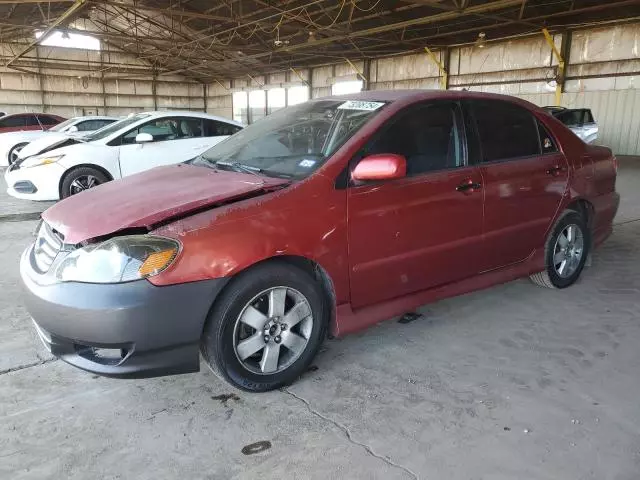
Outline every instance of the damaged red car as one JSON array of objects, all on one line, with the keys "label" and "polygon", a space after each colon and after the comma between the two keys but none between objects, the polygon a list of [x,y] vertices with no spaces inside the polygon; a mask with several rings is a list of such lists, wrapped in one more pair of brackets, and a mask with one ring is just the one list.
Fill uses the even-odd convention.
[{"label": "damaged red car", "polygon": [[319,99],[279,111],[239,132],[187,164],[163,167],[99,186],[58,203],[44,213],[33,244],[23,254],[20,267],[27,305],[40,338],[53,354],[82,369],[114,377],[144,377],[198,371],[201,355],[213,370],[239,388],[263,392],[292,382],[308,367],[326,335],[340,336],[404,313],[429,302],[528,276],[538,285],[565,288],[576,282],[592,249],[609,237],[620,198],[615,191],[616,160],[609,149],[585,144],[563,124],[530,103],[510,97],[455,91],[372,91],[350,96]]}]

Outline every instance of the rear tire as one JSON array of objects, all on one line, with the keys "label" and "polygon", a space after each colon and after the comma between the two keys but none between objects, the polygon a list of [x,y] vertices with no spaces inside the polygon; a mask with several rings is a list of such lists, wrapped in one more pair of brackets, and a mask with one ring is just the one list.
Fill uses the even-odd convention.
[{"label": "rear tire", "polygon": [[552,229],[545,244],[545,270],[529,276],[533,283],[546,288],[561,289],[569,286],[576,282],[582,271],[590,253],[591,243],[591,235],[584,217],[579,213],[573,210],[565,210]]},{"label": "rear tire", "polygon": [[201,353],[212,371],[238,388],[255,392],[269,391],[289,384],[298,378],[308,367],[315,356],[325,336],[329,309],[325,302],[321,287],[308,273],[294,266],[276,262],[260,265],[240,274],[229,283],[215,303],[208,317],[201,341]]},{"label": "rear tire", "polygon": [[60,195],[61,199],[67,198],[80,192],[94,187],[101,184],[108,182],[109,178],[103,173],[95,168],[87,167],[79,167],[68,172],[65,176],[62,182]]}]

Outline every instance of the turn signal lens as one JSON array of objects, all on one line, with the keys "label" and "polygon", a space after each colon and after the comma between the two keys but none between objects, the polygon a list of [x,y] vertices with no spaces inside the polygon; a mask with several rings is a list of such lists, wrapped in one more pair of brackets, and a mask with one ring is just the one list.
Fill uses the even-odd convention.
[{"label": "turn signal lens", "polygon": [[177,252],[177,249],[170,249],[150,254],[138,270],[140,275],[143,277],[151,276],[156,274],[165,269],[173,260]]}]

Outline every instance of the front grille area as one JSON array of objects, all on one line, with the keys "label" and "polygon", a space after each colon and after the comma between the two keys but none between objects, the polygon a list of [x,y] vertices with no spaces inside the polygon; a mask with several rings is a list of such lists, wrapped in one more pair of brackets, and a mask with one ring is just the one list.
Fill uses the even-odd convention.
[{"label": "front grille area", "polygon": [[50,227],[47,223],[43,221],[40,226],[34,246],[34,258],[36,265],[41,272],[47,272],[52,264],[63,245],[63,236]]}]

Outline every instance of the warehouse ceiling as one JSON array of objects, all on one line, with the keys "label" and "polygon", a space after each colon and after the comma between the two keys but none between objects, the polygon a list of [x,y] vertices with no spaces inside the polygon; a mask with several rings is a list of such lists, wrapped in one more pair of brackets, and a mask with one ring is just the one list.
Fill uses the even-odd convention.
[{"label": "warehouse ceiling", "polygon": [[[544,27],[557,31],[582,25],[640,17],[640,0],[419,0],[409,1],[387,0],[59,0],[44,1],[26,0],[17,2],[0,0],[0,42],[12,44],[12,54],[0,59],[5,67],[18,69],[27,64],[26,56],[36,45],[35,32],[55,29],[75,33],[88,31],[100,39],[105,49],[125,51],[145,61],[157,75],[181,74],[203,82],[258,75],[281,70],[423,50],[424,46],[434,48],[475,42],[482,31],[488,41],[538,32]],[[101,65],[87,65],[89,70]]]}]

